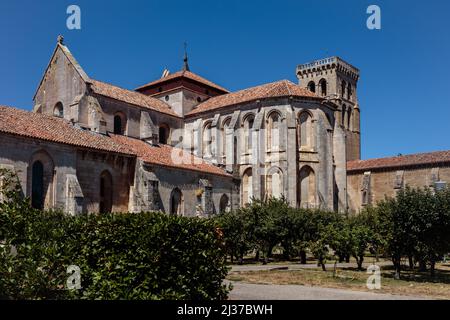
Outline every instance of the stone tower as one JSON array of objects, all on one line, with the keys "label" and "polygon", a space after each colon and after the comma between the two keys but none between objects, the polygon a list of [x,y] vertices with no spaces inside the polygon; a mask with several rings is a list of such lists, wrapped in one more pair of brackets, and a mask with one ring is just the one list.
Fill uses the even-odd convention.
[{"label": "stone tower", "polygon": [[332,101],[339,107],[335,118],[345,133],[346,139],[346,153],[347,161],[355,160],[359,160],[361,155],[360,148],[360,110],[357,95],[357,85],[359,78],[359,70],[345,61],[338,57],[332,57],[315,61],[309,63],[297,66],[297,75],[300,85]]}]

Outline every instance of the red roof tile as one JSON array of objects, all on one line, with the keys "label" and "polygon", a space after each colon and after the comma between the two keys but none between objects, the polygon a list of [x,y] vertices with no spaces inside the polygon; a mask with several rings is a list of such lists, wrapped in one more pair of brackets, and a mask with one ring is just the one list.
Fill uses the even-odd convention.
[{"label": "red roof tile", "polygon": [[135,90],[140,90],[148,87],[163,83],[170,80],[183,77],[200,83],[216,89],[226,93],[230,92],[228,90],[192,72],[183,70],[172,74],[170,74],[167,76],[149,83],[138,88]]},{"label": "red roof tile", "polygon": [[232,177],[220,168],[206,162],[202,159],[194,156],[190,153],[181,149],[166,145],[153,146],[141,140],[120,135],[109,134],[114,142],[130,150],[130,152],[135,154],[146,163],[179,169],[195,171],[218,175]]},{"label": "red roof tile", "polygon": [[124,154],[129,154],[128,149],[116,143],[109,138],[107,136],[78,128],[73,125],[67,120],[60,118],[4,106],[0,106],[0,132],[14,135],[70,145],[92,149]]},{"label": "red roof tile", "polygon": [[108,97],[124,102],[170,115],[172,116],[179,117],[170,107],[169,105],[162,101],[158,99],[151,97],[145,95],[138,92],[132,91],[125,89],[109,84],[95,80],[91,80],[92,84],[92,88],[94,92],[100,95]]},{"label": "red roof tile", "polygon": [[254,87],[235,92],[214,97],[209,99],[203,103],[199,104],[196,108],[187,114],[188,116],[217,109],[224,107],[266,98],[290,96],[299,97],[317,98],[320,99],[316,94],[287,80],[280,80],[282,81],[275,82]]},{"label": "red roof tile", "polygon": [[412,166],[427,165],[436,165],[444,163],[450,164],[450,151],[437,151],[439,152],[424,153],[401,156],[375,159],[351,161],[347,163],[347,172],[355,171],[383,169],[390,169],[408,167]]},{"label": "red roof tile", "polygon": [[[124,136],[111,134],[108,136],[81,129],[75,126],[67,120],[60,118],[4,106],[0,106],[0,133],[4,133],[14,135],[51,142],[116,153],[137,157],[150,164],[178,169],[195,171],[230,177],[225,171],[183,150],[166,145],[152,146],[140,140]],[[178,163],[176,160],[176,155],[182,156],[185,161]]]}]

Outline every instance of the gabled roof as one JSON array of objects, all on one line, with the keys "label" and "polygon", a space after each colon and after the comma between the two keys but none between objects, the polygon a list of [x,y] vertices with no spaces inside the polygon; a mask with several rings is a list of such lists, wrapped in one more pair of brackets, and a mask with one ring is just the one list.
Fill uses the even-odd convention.
[{"label": "gabled roof", "polygon": [[35,113],[10,107],[0,106],[0,132],[13,135],[31,138],[40,140],[86,148],[122,154],[129,154],[129,150],[121,145],[116,143],[107,136],[93,132],[84,130],[75,126],[68,121],[64,119],[39,113]]},{"label": "gabled roof", "polygon": [[358,160],[347,162],[347,172],[358,171],[381,170],[418,166],[427,165],[450,164],[450,151],[437,151],[439,152],[424,153],[414,154],[402,156],[382,158],[373,159],[365,160]]},{"label": "gabled roof", "polygon": [[140,87],[135,90],[139,91],[149,87],[153,87],[178,78],[186,78],[218,90],[224,92],[222,93],[226,93],[230,92],[226,89],[200,76],[190,71],[186,70],[182,70],[175,73],[169,75],[160,79],[154,81]]},{"label": "gabled roof", "polygon": [[90,78],[89,77],[74,57],[68,48],[60,42],[58,42],[49,61],[49,62],[38,86],[33,97],[33,101],[34,100],[44,80],[51,63],[58,49],[61,49],[62,51],[81,77],[83,81],[88,83],[90,82]]},{"label": "gabled roof", "polygon": [[302,97],[322,99],[314,93],[287,80],[279,81],[254,87],[231,93],[213,97],[198,105],[197,107],[187,114],[187,116],[197,114],[214,110],[228,106],[236,105],[241,103],[254,101],[256,100],[275,97]]},{"label": "gabled roof", "polygon": [[149,164],[166,167],[200,172],[217,175],[232,177],[220,168],[206,162],[203,159],[199,158],[184,150],[167,145],[163,145],[153,146],[141,140],[125,136],[110,134],[111,137],[114,142],[126,148],[128,148],[130,153],[136,154],[138,158]]},{"label": "gabled roof", "polygon": [[92,84],[92,88],[95,93],[104,96],[120,101],[128,103],[134,105],[170,115],[175,117],[179,117],[170,107],[169,105],[162,101],[158,99],[151,97],[145,95],[138,92],[132,91],[115,86],[110,84],[95,80],[91,80]]}]

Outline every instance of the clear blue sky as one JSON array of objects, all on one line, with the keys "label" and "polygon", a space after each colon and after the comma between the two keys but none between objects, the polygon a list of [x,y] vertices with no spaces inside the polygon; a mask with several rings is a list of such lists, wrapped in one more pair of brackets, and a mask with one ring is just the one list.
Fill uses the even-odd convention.
[{"label": "clear blue sky", "polygon": [[[66,43],[90,77],[129,88],[133,88],[159,77],[166,66],[173,72],[181,68],[184,40],[189,44],[190,64],[193,71],[231,90],[236,90],[282,79],[295,80],[295,65],[336,54],[361,69],[361,78],[358,91],[362,114],[362,157],[369,158],[450,149],[449,129],[450,125],[450,0],[411,1],[365,0],[340,1],[332,0],[259,1],[217,0],[172,1],[168,0],[88,1],[17,1],[0,2],[0,104],[30,109],[32,105],[32,97],[54,48],[58,34],[63,34]],[[378,4],[382,11],[382,31],[371,31],[366,28],[366,9],[371,4]],[[82,29],[70,31],[66,27],[66,10],[69,4],[78,4],[82,11]]]}]

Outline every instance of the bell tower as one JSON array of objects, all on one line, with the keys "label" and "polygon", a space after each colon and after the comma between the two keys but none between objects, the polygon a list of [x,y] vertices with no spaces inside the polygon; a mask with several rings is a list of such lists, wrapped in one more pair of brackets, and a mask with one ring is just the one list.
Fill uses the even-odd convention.
[{"label": "bell tower", "polygon": [[360,111],[357,94],[357,86],[360,74],[358,69],[337,56],[324,59],[300,65],[297,68],[297,76],[299,80],[299,85],[315,93],[328,99],[333,102],[339,107],[335,118],[338,123],[346,133],[347,157],[347,161],[356,160],[360,159],[361,155],[360,146]]}]

